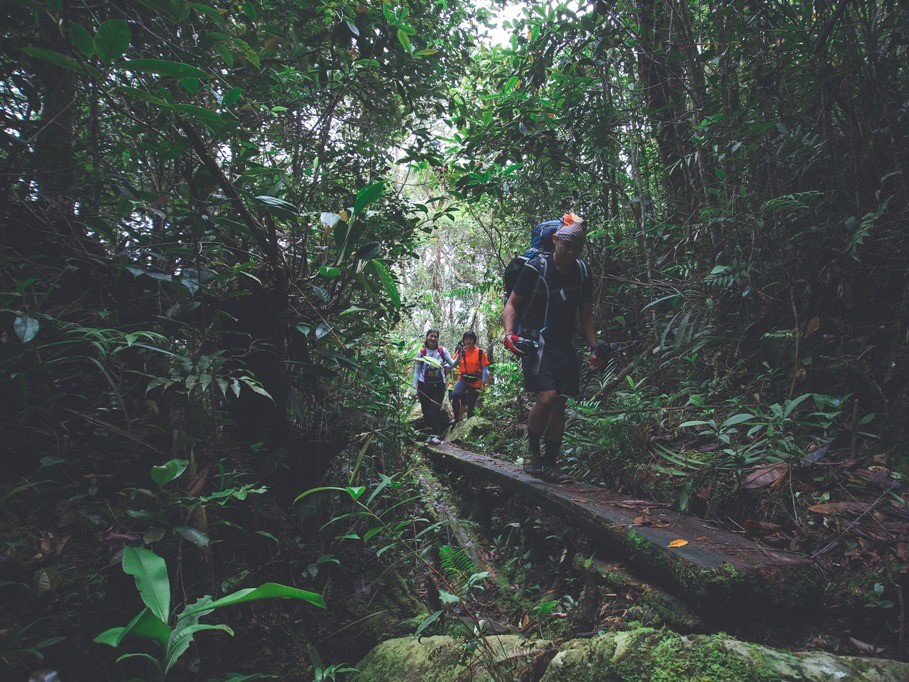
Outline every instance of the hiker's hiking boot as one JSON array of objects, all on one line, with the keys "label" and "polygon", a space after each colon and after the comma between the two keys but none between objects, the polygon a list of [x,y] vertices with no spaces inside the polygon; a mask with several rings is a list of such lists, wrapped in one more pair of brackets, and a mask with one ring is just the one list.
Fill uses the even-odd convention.
[{"label": "hiker's hiking boot", "polygon": [[523,465],[523,470],[525,474],[538,478],[542,478],[544,471],[541,461],[537,458],[535,458],[528,454]]}]

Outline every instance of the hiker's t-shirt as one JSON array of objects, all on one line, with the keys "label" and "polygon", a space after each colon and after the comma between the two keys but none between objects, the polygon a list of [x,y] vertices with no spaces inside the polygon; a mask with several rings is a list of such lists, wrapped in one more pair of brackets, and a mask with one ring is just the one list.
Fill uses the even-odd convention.
[{"label": "hiker's t-shirt", "polygon": [[[418,383],[422,383],[445,386],[446,381],[446,370],[452,368],[454,364],[450,355],[444,347],[440,346],[434,349],[429,349],[424,346],[418,354],[415,365],[413,379],[413,384],[416,388]],[[426,362],[423,358],[428,358],[436,362]]]},{"label": "hiker's t-shirt", "polygon": [[[592,284],[590,275],[582,276],[581,266],[575,262],[570,273],[565,274],[558,270],[551,253],[545,253],[534,258],[525,265],[513,289],[514,293],[524,298],[524,309],[519,312],[520,328],[525,331],[529,329],[540,332],[548,318],[548,325],[543,337],[549,339],[561,339],[574,337],[577,327],[577,312],[580,304],[592,302]],[[546,259],[546,279],[544,284],[542,276],[543,266],[543,259]],[[548,283],[548,316],[546,310],[547,294]]]},{"label": "hiker's t-shirt", "polygon": [[458,364],[458,369],[460,374],[459,378],[469,386],[478,389],[482,387],[483,383],[483,369],[489,365],[488,355],[476,346],[472,349],[464,348],[461,352]]}]

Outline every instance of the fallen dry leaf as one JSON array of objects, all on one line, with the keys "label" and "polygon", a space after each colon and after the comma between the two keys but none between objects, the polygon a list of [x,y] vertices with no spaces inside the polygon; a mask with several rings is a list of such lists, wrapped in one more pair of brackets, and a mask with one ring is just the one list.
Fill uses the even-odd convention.
[{"label": "fallen dry leaf", "polygon": [[852,637],[849,637],[849,641],[860,651],[866,654],[879,654],[883,652],[884,648],[858,640]]},{"label": "fallen dry leaf", "polygon": [[835,513],[848,512],[859,513],[869,510],[871,503],[852,501],[845,502],[840,502],[822,503],[814,505],[808,507],[808,510],[823,515],[830,515]]},{"label": "fallen dry leaf", "polygon": [[678,539],[671,541],[668,545],[668,547],[673,548],[681,547],[687,545],[689,541],[682,539]]},{"label": "fallen dry leaf", "polygon": [[747,489],[758,489],[775,483],[785,476],[788,470],[788,466],[784,463],[778,463],[776,464],[760,467],[751,472],[743,481],[741,487]]},{"label": "fallen dry leaf", "polygon": [[772,533],[781,529],[780,525],[772,522],[764,521],[744,520],[743,525],[748,535],[758,537]]}]

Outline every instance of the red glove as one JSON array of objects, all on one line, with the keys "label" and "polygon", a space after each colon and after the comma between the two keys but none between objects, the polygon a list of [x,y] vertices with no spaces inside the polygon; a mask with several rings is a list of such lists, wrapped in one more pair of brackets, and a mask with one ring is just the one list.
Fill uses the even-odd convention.
[{"label": "red glove", "polygon": [[510,335],[506,335],[504,339],[504,344],[505,348],[518,357],[523,357],[524,353],[517,345],[520,340],[519,336],[512,334]]},{"label": "red glove", "polygon": [[609,348],[607,344],[601,341],[597,345],[592,351],[589,357],[589,364],[592,370],[599,372],[604,371],[608,363]]}]

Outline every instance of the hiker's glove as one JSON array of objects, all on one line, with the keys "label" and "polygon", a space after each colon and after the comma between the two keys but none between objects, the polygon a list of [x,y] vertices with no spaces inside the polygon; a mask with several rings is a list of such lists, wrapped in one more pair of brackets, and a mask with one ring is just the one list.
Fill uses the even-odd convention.
[{"label": "hiker's glove", "polygon": [[518,345],[522,339],[516,335],[512,334],[510,335],[506,335],[504,339],[504,344],[505,348],[518,357],[523,357],[524,352]]},{"label": "hiker's glove", "polygon": [[601,340],[593,349],[589,357],[589,364],[592,370],[597,372],[601,372],[605,370],[608,362],[610,350],[610,346]]}]

